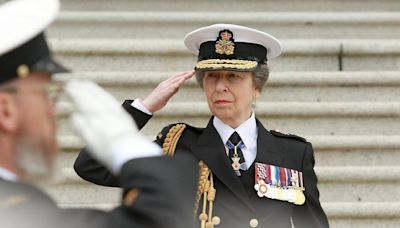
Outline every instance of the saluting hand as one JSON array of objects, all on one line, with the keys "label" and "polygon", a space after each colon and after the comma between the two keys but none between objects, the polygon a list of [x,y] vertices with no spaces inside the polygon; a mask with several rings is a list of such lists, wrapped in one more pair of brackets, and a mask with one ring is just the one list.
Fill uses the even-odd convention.
[{"label": "saluting hand", "polygon": [[175,75],[160,83],[142,102],[145,107],[151,112],[153,113],[163,108],[168,102],[173,95],[175,95],[184,82],[193,77],[196,71],[192,70],[191,71],[187,71],[179,73]]}]

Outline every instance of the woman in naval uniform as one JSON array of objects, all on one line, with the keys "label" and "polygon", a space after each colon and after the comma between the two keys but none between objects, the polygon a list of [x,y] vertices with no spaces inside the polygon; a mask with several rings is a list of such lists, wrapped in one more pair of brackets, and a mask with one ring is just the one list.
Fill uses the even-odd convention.
[{"label": "woman in naval uniform", "polygon": [[[195,30],[187,35],[184,41],[187,48],[191,51],[198,53],[198,61],[195,67],[196,78],[205,93],[210,111],[213,115],[205,128],[198,128],[185,124],[172,124],[162,129],[155,141],[163,148],[165,154],[170,155],[177,153],[192,153],[199,161],[200,176],[195,208],[200,227],[240,228],[245,227],[283,227],[288,228],[293,226],[297,228],[328,227],[328,221],[319,201],[319,192],[317,188],[317,179],[314,169],[314,153],[311,144],[301,137],[267,130],[257,118],[252,105],[260,94],[269,76],[267,61],[281,54],[281,44],[277,39],[266,33],[242,26],[227,24],[216,24]],[[195,72],[191,71],[175,75],[163,82],[143,100],[128,100],[122,105],[132,116],[140,128],[144,126],[154,113],[164,107],[168,101],[185,81],[192,77]],[[97,184],[111,186],[118,186],[118,180],[88,155],[83,148],[75,164],[76,171],[82,178]]]}]

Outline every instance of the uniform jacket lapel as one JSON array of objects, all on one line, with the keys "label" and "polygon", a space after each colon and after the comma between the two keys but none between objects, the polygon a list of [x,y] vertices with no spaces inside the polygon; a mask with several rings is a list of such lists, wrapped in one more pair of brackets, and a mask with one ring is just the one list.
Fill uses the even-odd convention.
[{"label": "uniform jacket lapel", "polygon": [[255,120],[257,121],[258,130],[257,147],[257,155],[255,161],[256,162],[267,164],[270,164],[279,166],[283,163],[285,155],[283,151],[278,148],[278,145],[274,137],[270,132],[266,130],[259,120]]},{"label": "uniform jacket lapel", "polygon": [[212,121],[212,117],[207,126],[199,137],[195,146],[193,150],[194,154],[200,159],[204,161],[212,171],[214,175],[218,177],[221,181],[223,183],[246,205],[253,210],[248,197],[243,186],[233,170],[230,162],[228,157],[225,152],[225,148],[220,137],[218,133],[214,127]]}]

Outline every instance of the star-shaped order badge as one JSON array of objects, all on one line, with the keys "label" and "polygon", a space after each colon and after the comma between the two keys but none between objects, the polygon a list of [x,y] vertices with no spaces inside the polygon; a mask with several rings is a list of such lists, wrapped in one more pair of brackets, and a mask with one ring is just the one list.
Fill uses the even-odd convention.
[{"label": "star-shaped order badge", "polygon": [[232,167],[235,171],[240,169],[240,162],[239,164],[240,157],[234,157],[230,158],[232,159]]},{"label": "star-shaped order badge", "polygon": [[303,186],[303,179],[302,172],[296,170],[265,164],[259,163],[255,163],[255,184],[254,188],[257,192],[257,194],[260,198],[263,197],[284,201],[292,203],[296,205],[302,205],[306,201],[303,191],[305,190]]}]

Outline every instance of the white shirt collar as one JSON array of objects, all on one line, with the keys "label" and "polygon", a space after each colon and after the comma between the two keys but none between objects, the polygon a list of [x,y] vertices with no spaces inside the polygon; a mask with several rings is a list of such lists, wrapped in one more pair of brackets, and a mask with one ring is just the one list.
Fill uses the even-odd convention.
[{"label": "white shirt collar", "polygon": [[213,124],[220,136],[224,144],[226,144],[226,143],[232,134],[236,131],[239,134],[246,148],[254,144],[254,139],[256,138],[258,131],[257,133],[257,128],[255,116],[254,112],[253,110],[251,117],[244,122],[235,129],[232,128],[228,125],[223,122],[218,117],[214,117],[213,122]]},{"label": "white shirt collar", "polygon": [[4,180],[16,182],[18,179],[17,175],[16,175],[10,171],[4,168],[0,167],[0,177],[4,179]]}]

